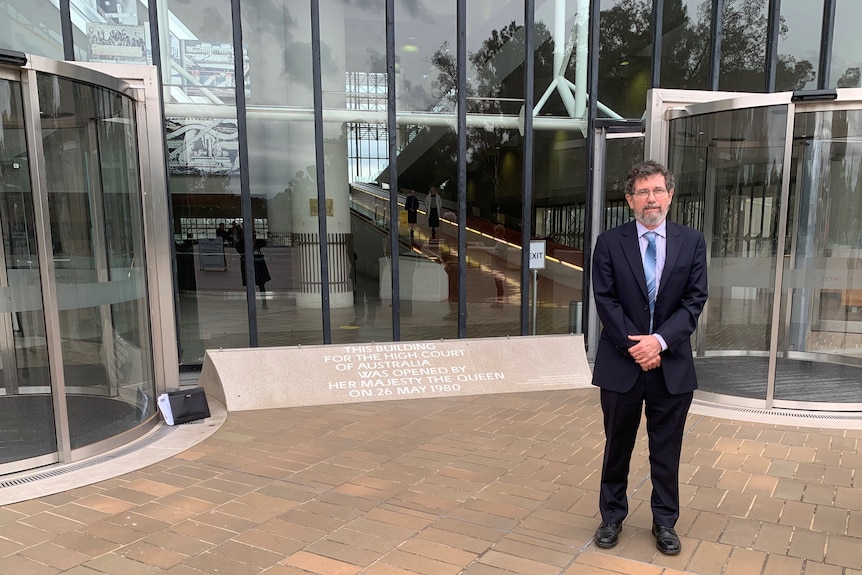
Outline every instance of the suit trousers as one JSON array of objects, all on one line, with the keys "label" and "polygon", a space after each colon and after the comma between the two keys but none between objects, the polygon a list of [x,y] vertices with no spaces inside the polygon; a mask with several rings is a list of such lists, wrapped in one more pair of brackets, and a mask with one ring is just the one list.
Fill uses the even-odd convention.
[{"label": "suit trousers", "polygon": [[679,465],[686,418],[693,396],[693,392],[676,395],[668,393],[661,367],[639,374],[636,384],[629,392],[621,393],[601,389],[601,404],[603,412],[606,441],[601,480],[599,509],[603,520],[612,523],[622,523],[628,513],[627,489],[630,464],[642,413],[645,413],[648,439],[650,471],[653,488],[650,500],[654,524],[673,527],[679,516]]}]

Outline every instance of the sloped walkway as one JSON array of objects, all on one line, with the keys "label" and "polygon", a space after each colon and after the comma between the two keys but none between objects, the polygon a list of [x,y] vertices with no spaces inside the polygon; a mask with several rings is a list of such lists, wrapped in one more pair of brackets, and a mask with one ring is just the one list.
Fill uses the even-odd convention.
[{"label": "sloped walkway", "polygon": [[597,521],[597,492],[603,439],[597,389],[409,400],[233,413],[207,438],[144,468],[90,484],[0,507],[0,574],[145,575],[149,574],[386,575],[604,575],[619,574],[676,575],[689,572],[704,575],[862,575],[862,455],[858,454],[862,431],[741,421],[693,412],[689,417],[682,469],[683,514],[677,526],[684,548],[677,558],[659,555],[650,532],[649,485],[645,436],[640,436],[632,466],[631,511],[618,546],[610,551],[596,549],[591,540]]}]

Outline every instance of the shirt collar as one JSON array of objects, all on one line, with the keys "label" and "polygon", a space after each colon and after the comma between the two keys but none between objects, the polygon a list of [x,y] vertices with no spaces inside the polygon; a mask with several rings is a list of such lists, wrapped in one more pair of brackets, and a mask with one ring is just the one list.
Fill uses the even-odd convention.
[{"label": "shirt collar", "polygon": [[643,236],[646,232],[651,231],[655,232],[659,236],[666,238],[666,228],[667,220],[665,219],[658,227],[652,230],[648,230],[645,226],[638,221],[636,221],[636,224],[639,238]]}]

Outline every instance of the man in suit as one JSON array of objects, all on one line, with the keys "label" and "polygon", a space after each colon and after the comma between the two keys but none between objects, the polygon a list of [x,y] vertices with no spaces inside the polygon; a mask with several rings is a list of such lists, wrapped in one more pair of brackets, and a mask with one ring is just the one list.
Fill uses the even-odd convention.
[{"label": "man in suit", "polygon": [[658,162],[646,161],[631,167],[624,192],[636,219],[600,234],[594,247],[592,281],[598,314],[603,326],[594,367],[593,384],[600,387],[606,442],[602,469],[599,506],[602,520],[593,540],[601,548],[615,547],[628,512],[627,487],[630,462],[644,405],[649,448],[650,471],[653,488],[650,500],[656,546],[663,554],[677,555],[682,547],[674,528],[679,515],[679,465],[685,421],[697,383],[690,340],[708,296],[705,239],[699,231],[665,220],[674,194],[674,176]]}]

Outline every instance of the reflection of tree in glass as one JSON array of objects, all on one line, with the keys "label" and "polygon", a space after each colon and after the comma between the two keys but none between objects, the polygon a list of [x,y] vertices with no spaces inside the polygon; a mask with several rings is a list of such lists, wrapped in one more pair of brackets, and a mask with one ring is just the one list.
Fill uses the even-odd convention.
[{"label": "reflection of tree in glass", "polygon": [[[609,9],[603,10],[600,15],[599,88],[599,99],[617,113],[627,117],[640,117],[645,106],[650,72],[652,0],[622,0]],[[675,4],[676,0],[671,0],[669,4]]]},{"label": "reflection of tree in glass", "polygon": [[[762,90],[766,59],[767,21],[768,17],[767,2],[763,0],[727,0],[724,5],[720,88],[724,90]],[[796,57],[788,54],[779,54],[777,58],[775,91],[781,91],[802,89],[815,78],[814,67],[808,60],[797,61]],[[789,31],[783,16],[779,24],[779,37],[786,39]]]},{"label": "reflection of tree in glass", "polygon": [[836,87],[841,88],[853,88],[862,86],[859,79],[862,79],[862,74],[859,67],[849,67],[837,81]]},{"label": "reflection of tree in glass", "polygon": [[[524,27],[512,22],[500,30],[492,30],[490,37],[485,40],[477,51],[468,54],[469,68],[467,82],[468,113],[517,114],[520,109],[520,102],[501,102],[498,98],[522,99],[524,95]],[[432,84],[439,102],[437,112],[444,106],[451,111],[455,111],[457,74],[456,51],[450,48],[447,41],[433,54],[431,62],[438,70],[437,78]],[[538,21],[535,26],[535,42],[536,48],[534,60],[535,78],[535,89],[540,95],[552,76],[554,42],[544,23]]]},{"label": "reflection of tree in glass", "polygon": [[[524,27],[512,22],[500,30],[493,30],[477,51],[468,54],[469,70],[467,74],[468,113],[498,115],[517,115],[520,111],[524,94]],[[519,172],[511,173],[504,183],[500,181],[499,164],[504,153],[520,149],[520,137],[515,130],[487,127],[467,129],[468,203],[488,212],[500,205],[504,211],[519,212]],[[457,181],[457,140],[454,132],[429,131],[425,137],[437,138],[433,153],[425,154],[403,177],[402,186],[424,189],[428,186]],[[437,70],[437,78],[432,82],[433,98],[432,112],[455,111],[457,99],[457,72],[456,51],[444,42],[430,60]],[[541,94],[553,78],[553,59],[554,43],[544,23],[536,22],[535,81],[534,90]],[[566,115],[565,109],[556,93],[544,108],[545,114]],[[440,191],[444,199],[454,199],[454,186],[443,186]],[[511,210],[506,209],[511,202]]]},{"label": "reflection of tree in glass", "polygon": [[[601,14],[600,63],[600,97],[614,109],[625,109],[628,102],[642,111],[643,97],[632,98],[629,94],[640,87],[645,93],[650,64],[652,0],[622,0]],[[719,89],[733,91],[762,91],[765,87],[766,42],[768,13],[766,0],[725,0],[723,5]],[[682,0],[667,0],[664,4],[661,84],[663,88],[706,89],[708,84],[712,0],[703,0],[692,15]],[[812,62],[784,54],[778,56],[776,71],[776,91],[800,89],[815,78]],[[778,33],[783,38],[787,38],[788,28],[782,17]],[[613,97],[628,100],[614,106]],[[632,108],[627,115],[637,114],[639,110]],[[624,82],[614,82],[617,77]]]}]

